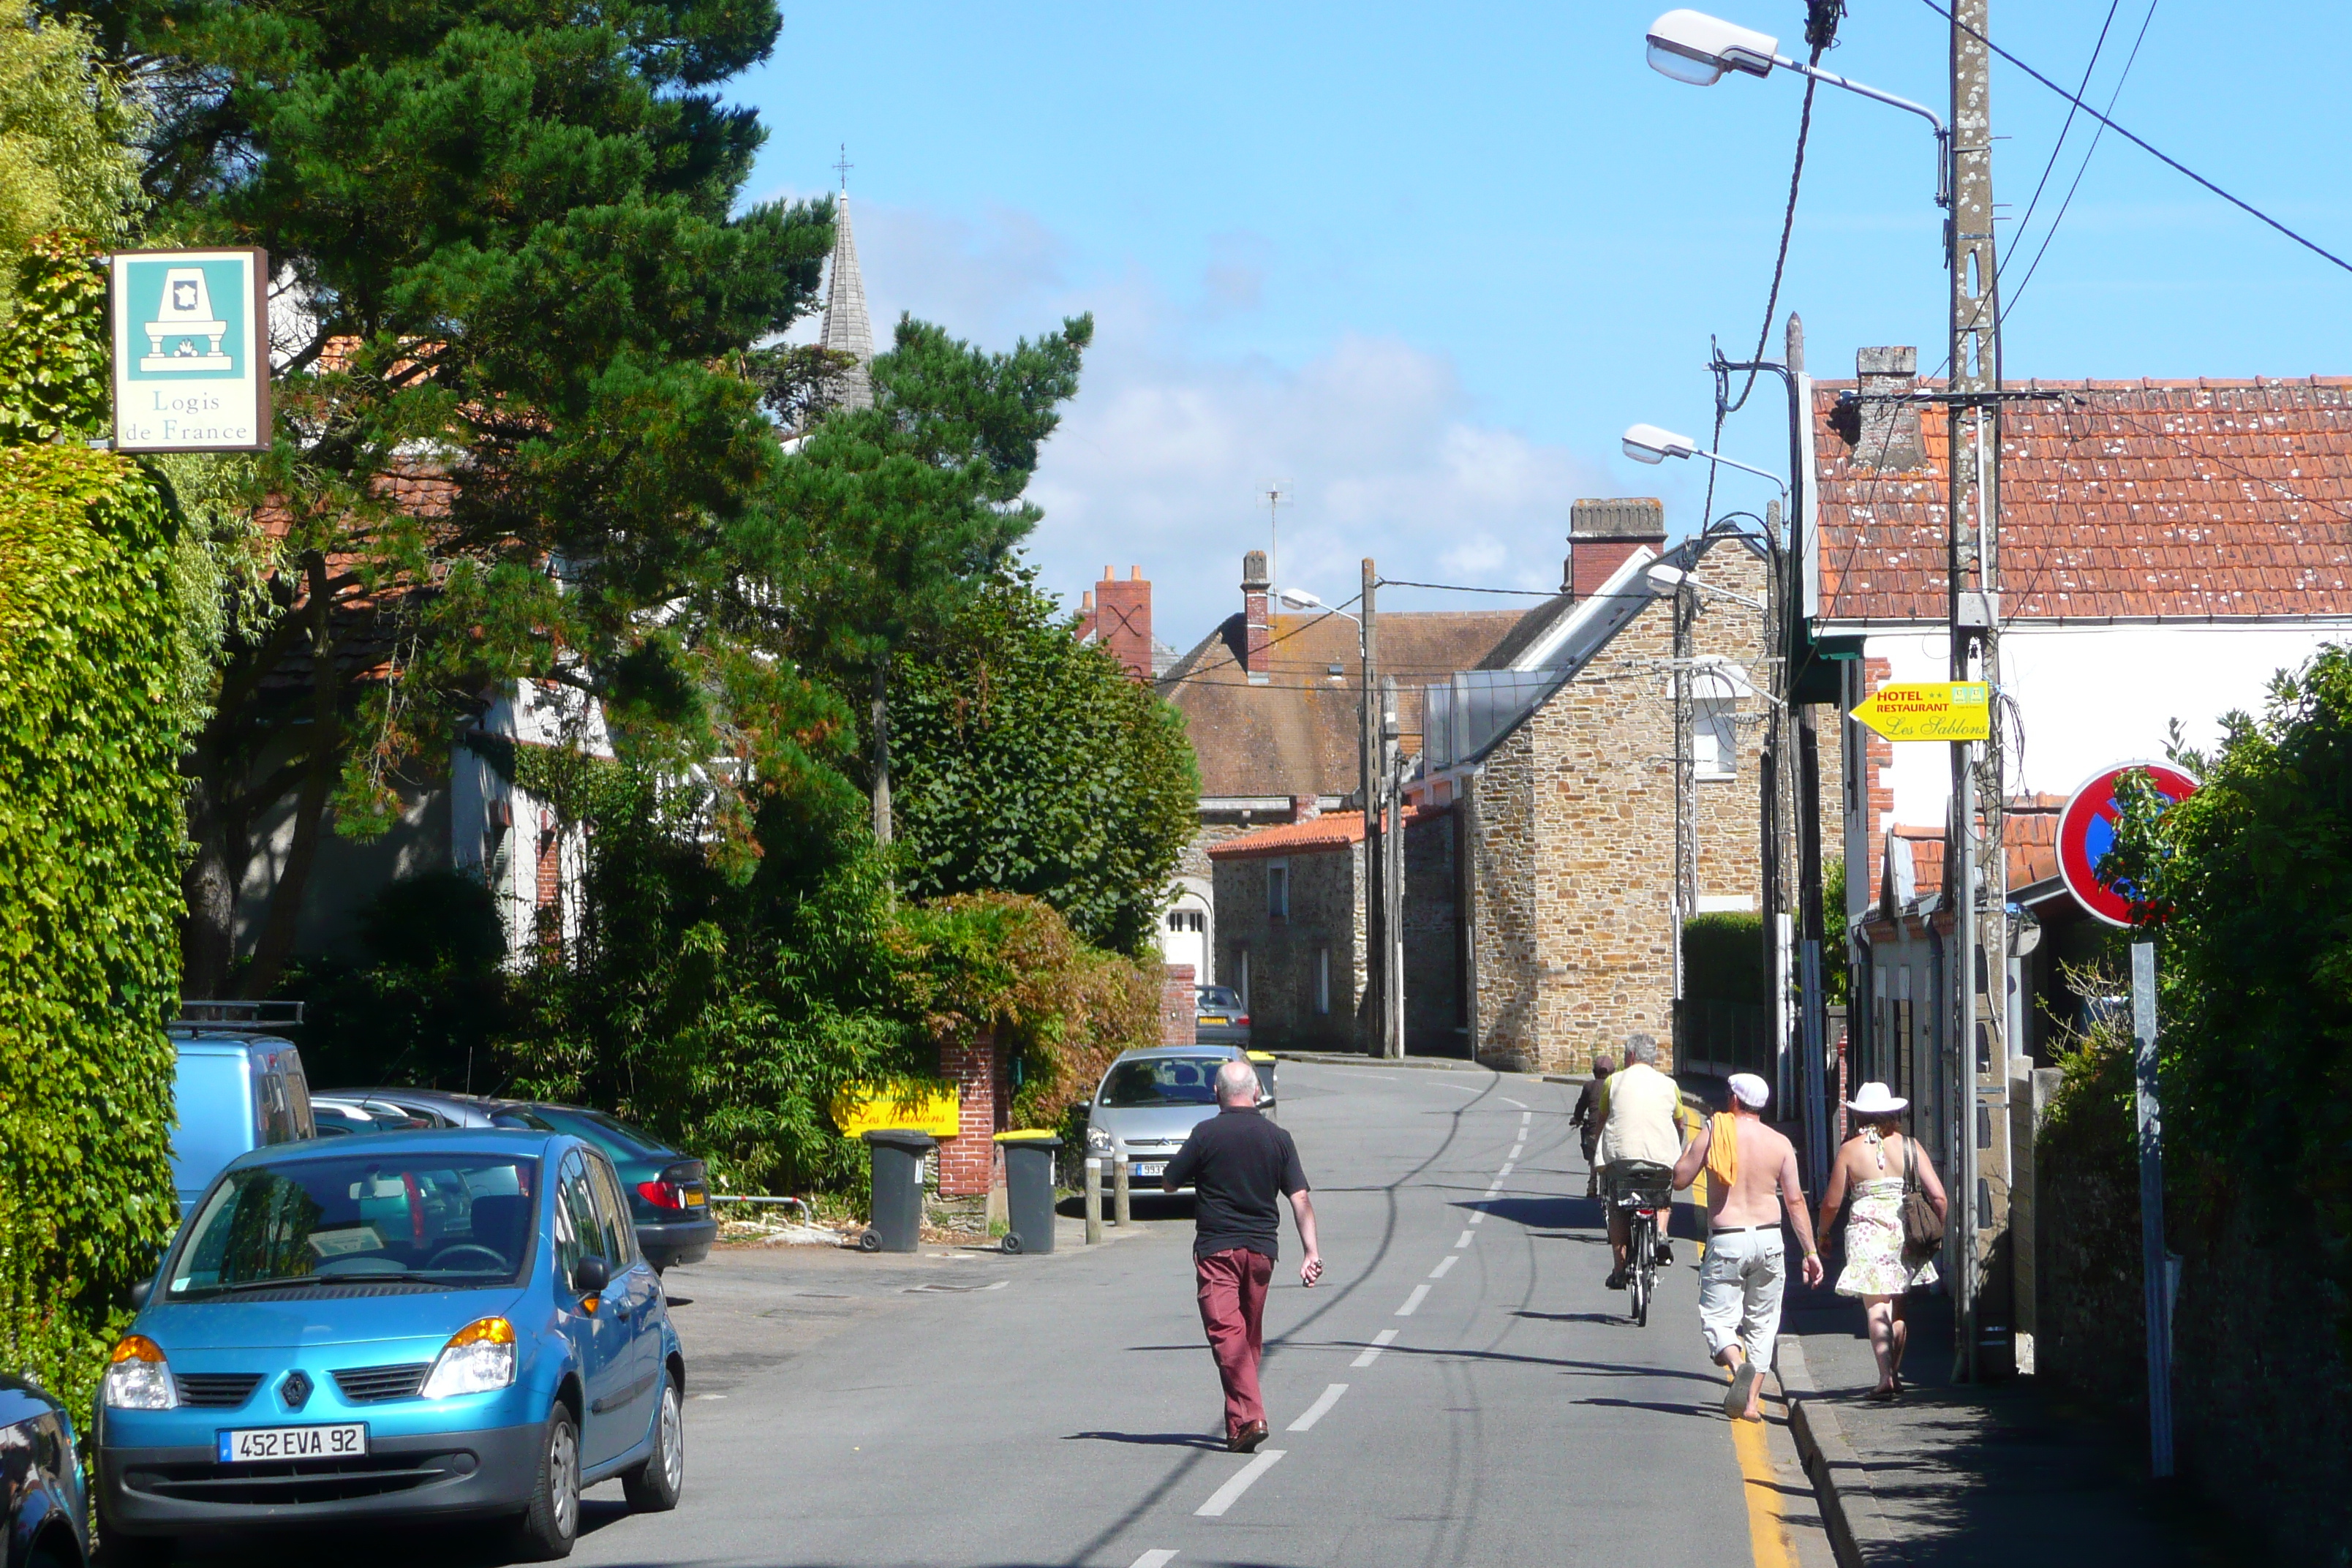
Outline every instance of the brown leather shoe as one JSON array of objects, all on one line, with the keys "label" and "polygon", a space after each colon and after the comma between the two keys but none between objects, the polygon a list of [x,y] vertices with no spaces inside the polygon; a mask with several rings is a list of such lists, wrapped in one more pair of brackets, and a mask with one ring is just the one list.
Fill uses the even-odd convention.
[{"label": "brown leather shoe", "polygon": [[1228,1436],[1228,1451],[1239,1453],[1253,1453],[1268,1436],[1268,1426],[1263,1421],[1252,1423]]}]

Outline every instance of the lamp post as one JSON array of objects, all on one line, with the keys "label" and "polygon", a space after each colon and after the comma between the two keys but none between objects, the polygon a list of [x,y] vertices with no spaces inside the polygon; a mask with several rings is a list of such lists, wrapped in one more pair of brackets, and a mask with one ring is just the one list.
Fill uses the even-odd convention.
[{"label": "lamp post", "polygon": [[1668,458],[1703,458],[1717,465],[1731,467],[1769,480],[1778,488],[1785,503],[1790,494],[1790,484],[1773,473],[1723,455],[1697,447],[1694,439],[1648,424],[1637,424],[1626,429],[1620,444],[1624,456],[1645,464],[1657,465]]},{"label": "lamp post", "polygon": [[[1986,0],[1954,0],[1949,9],[1951,104],[1958,133],[1926,107],[1780,56],[1773,37],[1695,11],[1678,8],[1657,18],[1647,34],[1649,64],[1674,79],[1707,86],[1734,71],[1759,77],[1781,68],[1919,115],[1934,128],[1939,149],[1937,202],[1947,210],[1945,237],[1950,336],[1950,381],[1942,394],[1920,396],[1945,405],[1947,419],[1947,623],[1952,679],[2000,681],[1997,538],[2000,402],[2020,395],[2000,389]],[[2001,854],[2002,772],[1997,742],[1953,743],[1947,863],[1954,894],[1952,1058],[1945,1113],[1946,1153],[1959,1167],[1951,1250],[1959,1321],[1958,1371],[1979,1374],[1983,1229],[1997,1225],[1992,1184],[2006,1188],[2008,1047],[2006,1012],[1980,955],[2007,953],[2007,868]],[[1980,1150],[1990,1152],[1993,1182],[1980,1172]]]}]

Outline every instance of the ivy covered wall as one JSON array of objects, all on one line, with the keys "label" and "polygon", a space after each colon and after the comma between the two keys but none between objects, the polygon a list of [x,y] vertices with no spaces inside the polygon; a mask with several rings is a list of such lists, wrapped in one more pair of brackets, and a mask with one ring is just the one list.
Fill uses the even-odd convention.
[{"label": "ivy covered wall", "polygon": [[0,1365],[33,1373],[84,1415],[125,1293],[171,1233],[173,1200],[168,1166],[173,1055],[162,1027],[177,1005],[181,799],[175,769],[173,508],[137,463],[79,445],[0,445]]}]

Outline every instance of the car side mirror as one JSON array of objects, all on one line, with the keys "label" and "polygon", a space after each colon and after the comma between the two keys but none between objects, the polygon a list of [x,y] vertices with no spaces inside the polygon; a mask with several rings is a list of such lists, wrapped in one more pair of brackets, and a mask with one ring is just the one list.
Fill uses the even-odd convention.
[{"label": "car side mirror", "polygon": [[589,1256],[579,1260],[572,1270],[572,1283],[575,1293],[584,1296],[601,1294],[611,1283],[611,1270],[608,1261],[601,1256]]},{"label": "car side mirror", "polygon": [[128,1293],[129,1302],[133,1310],[143,1310],[151,1296],[152,1285],[152,1279],[142,1279],[131,1286]]}]

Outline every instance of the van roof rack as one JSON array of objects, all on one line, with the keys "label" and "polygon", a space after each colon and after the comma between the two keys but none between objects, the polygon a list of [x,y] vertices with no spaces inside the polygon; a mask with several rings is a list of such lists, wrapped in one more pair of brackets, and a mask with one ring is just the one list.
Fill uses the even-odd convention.
[{"label": "van roof rack", "polygon": [[212,1026],[240,1029],[298,1026],[303,1023],[304,1002],[298,1000],[241,1000],[183,999],[175,1026]]}]

